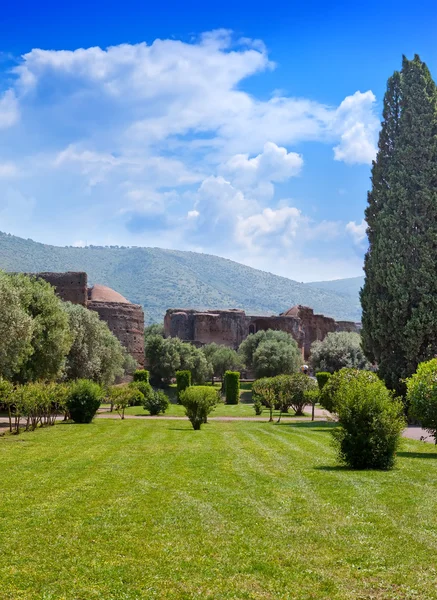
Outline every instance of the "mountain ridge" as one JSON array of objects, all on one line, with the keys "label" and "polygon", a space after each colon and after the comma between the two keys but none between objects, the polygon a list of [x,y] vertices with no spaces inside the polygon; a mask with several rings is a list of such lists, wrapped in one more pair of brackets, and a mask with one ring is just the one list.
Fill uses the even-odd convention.
[{"label": "mountain ridge", "polygon": [[148,247],[96,246],[79,247],[50,245],[0,232],[0,268],[7,271],[35,272],[50,271],[87,271],[90,284],[98,283],[109,286],[133,302],[143,305],[147,323],[162,321],[167,308],[180,307],[202,309],[241,308],[252,314],[278,314],[299,303],[312,307],[316,312],[342,320],[359,321],[361,312],[353,296],[306,284],[246,266],[231,260],[208,254]]}]

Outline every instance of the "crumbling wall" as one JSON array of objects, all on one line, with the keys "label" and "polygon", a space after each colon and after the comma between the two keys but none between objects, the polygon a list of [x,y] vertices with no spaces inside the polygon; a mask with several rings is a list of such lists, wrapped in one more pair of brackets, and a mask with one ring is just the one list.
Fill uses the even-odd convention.
[{"label": "crumbling wall", "polygon": [[55,287],[57,295],[64,301],[69,301],[74,304],[87,305],[88,292],[87,291],[87,274],[84,272],[66,272],[62,273],[42,272],[36,274],[36,276],[43,279]]},{"label": "crumbling wall", "polygon": [[142,306],[128,303],[89,301],[88,308],[98,313],[100,318],[107,323],[110,330],[117,337],[121,343],[136,360],[139,366],[144,367],[144,314]]}]

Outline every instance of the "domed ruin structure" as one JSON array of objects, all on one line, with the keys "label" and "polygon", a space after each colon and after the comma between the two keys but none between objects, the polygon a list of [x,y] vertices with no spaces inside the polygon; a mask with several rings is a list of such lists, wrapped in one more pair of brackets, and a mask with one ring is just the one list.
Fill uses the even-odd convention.
[{"label": "domed ruin structure", "polygon": [[60,273],[45,272],[35,274],[53,285],[59,297],[63,300],[84,306],[90,310],[97,312],[100,318],[107,323],[110,330],[117,337],[121,343],[135,359],[140,367],[144,367],[144,313],[141,306],[132,303],[116,291],[106,286],[98,284],[88,288],[88,278],[86,272],[72,272]]}]

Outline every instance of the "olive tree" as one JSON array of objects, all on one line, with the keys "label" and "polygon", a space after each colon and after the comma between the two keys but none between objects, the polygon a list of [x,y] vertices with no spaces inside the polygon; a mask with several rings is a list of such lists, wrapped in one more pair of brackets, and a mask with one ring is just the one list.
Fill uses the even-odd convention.
[{"label": "olive tree", "polygon": [[322,341],[315,341],[311,346],[311,351],[310,362],[314,371],[321,371],[333,373],[343,368],[370,369],[371,365],[365,357],[361,344],[361,338],[359,334],[354,332],[342,332],[334,333],[330,332]]}]

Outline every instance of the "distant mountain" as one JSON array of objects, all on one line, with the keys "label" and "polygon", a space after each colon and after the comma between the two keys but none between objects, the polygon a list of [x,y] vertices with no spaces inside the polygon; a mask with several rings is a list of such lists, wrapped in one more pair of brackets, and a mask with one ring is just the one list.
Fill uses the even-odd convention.
[{"label": "distant mountain", "polygon": [[359,295],[360,290],[364,283],[364,276],[357,277],[341,279],[329,281],[322,281],[307,283],[306,285],[329,292],[343,295],[352,299],[354,308],[361,313],[361,309]]},{"label": "distant mountain", "polygon": [[[133,302],[143,305],[147,323],[162,321],[167,308],[241,308],[252,314],[279,314],[297,303],[309,306],[317,312],[339,319],[356,321],[360,319],[360,308],[352,296],[329,289],[301,283],[252,268],[220,257],[192,252],[136,247],[103,247],[91,246],[83,248],[50,246],[0,232],[0,268],[9,271],[31,272],[52,271],[84,271],[88,273],[90,283],[99,283],[111,287]],[[322,282],[323,286],[335,282]]]}]

